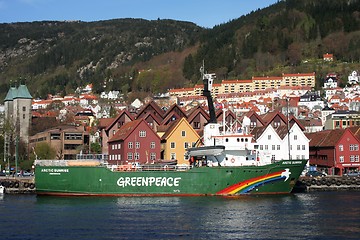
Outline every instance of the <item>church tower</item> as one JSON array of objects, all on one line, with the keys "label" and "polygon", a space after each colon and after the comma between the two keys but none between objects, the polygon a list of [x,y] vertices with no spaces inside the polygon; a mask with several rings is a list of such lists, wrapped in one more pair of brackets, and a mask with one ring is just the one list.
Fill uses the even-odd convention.
[{"label": "church tower", "polygon": [[27,144],[28,142],[29,135],[31,123],[31,111],[32,97],[30,94],[26,85],[21,84],[17,87],[11,87],[8,92],[4,100],[5,112],[5,120],[7,120],[13,125],[16,135],[20,137],[21,140]]}]

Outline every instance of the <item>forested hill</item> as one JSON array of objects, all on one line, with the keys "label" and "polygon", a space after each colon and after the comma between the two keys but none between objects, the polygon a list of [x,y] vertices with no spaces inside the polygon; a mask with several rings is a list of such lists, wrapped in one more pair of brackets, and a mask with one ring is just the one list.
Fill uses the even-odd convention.
[{"label": "forested hill", "polygon": [[[169,20],[160,20],[150,21],[138,19],[122,19],[94,22],[43,22],[0,24],[0,94],[4,97],[10,85],[10,80],[25,82],[34,97],[45,97],[47,93],[70,94],[78,87],[93,82],[95,92],[114,89],[132,93],[139,96],[143,93],[152,93],[163,92],[172,87],[192,86],[199,81],[199,68],[204,59],[207,71],[214,71],[220,80],[226,78],[248,78],[261,75],[279,75],[283,72],[317,72],[318,78],[329,71],[336,71],[344,76],[352,70],[360,70],[360,0],[288,0],[279,2],[267,8],[258,10],[227,23],[216,26],[212,29],[204,29],[192,23]],[[333,53],[337,61],[327,65],[319,61],[324,53]]]}]

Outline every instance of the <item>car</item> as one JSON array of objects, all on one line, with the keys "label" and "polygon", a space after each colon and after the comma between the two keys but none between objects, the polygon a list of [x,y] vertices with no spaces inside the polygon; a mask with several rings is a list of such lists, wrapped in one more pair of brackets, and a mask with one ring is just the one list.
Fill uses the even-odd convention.
[{"label": "car", "polygon": [[345,173],[344,176],[351,177],[359,177],[360,176],[360,172],[347,172],[349,173]]},{"label": "car", "polygon": [[33,173],[28,171],[21,171],[17,173],[17,176],[20,177],[20,176],[24,177],[28,177],[33,176]]},{"label": "car", "polygon": [[316,171],[308,171],[305,175],[305,176],[312,177],[323,177],[327,175],[327,174],[322,172]]}]

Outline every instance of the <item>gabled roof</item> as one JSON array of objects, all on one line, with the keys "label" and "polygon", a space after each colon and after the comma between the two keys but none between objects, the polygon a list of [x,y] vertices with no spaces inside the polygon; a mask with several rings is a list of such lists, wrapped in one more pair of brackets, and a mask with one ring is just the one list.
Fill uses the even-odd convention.
[{"label": "gabled roof", "polygon": [[242,115],[240,120],[243,120],[244,116],[247,116],[248,118],[252,118],[250,117],[255,116],[258,121],[263,125],[265,125],[264,121],[263,120],[255,111],[251,110],[252,111],[247,112],[243,115]]},{"label": "gabled roof", "polygon": [[282,113],[278,111],[273,111],[275,112],[269,112],[261,116],[264,123],[264,125],[268,125],[269,124],[273,121],[276,116],[279,116],[284,123],[287,123],[287,119],[286,118]]},{"label": "gabled roof", "polygon": [[162,119],[164,115],[164,111],[155,103],[157,102],[151,101],[149,103],[142,108],[141,109],[138,113],[136,117],[137,118],[143,114],[145,114],[146,111],[149,110],[151,111],[151,109],[157,113]]},{"label": "gabled roof", "polygon": [[[162,122],[161,124],[163,125],[167,125],[174,121],[179,119],[181,118],[178,114],[178,113],[174,111],[170,113],[169,113],[166,117]],[[173,119],[174,117],[175,119],[175,120]]]},{"label": "gabled roof", "polygon": [[186,124],[189,128],[190,129],[195,132],[196,132],[191,126],[187,120],[184,117],[182,118],[172,122],[168,129],[167,128],[165,132],[163,136],[162,134],[161,140],[165,140],[173,133],[176,128],[182,124]]},{"label": "gabled roof", "polygon": [[263,134],[267,127],[263,126],[259,127],[254,127],[251,132],[251,133],[254,137],[255,141],[256,140]]},{"label": "gabled roof", "polygon": [[282,125],[284,126],[280,126],[275,129],[276,132],[281,139],[283,139],[287,136],[288,132],[288,129],[286,125]]},{"label": "gabled roof", "polygon": [[151,129],[145,121],[144,119],[138,119],[127,123],[120,127],[118,131],[115,134],[108,142],[111,142],[124,140],[134,132],[135,130],[140,124],[142,121],[151,131]]},{"label": "gabled roof", "polygon": [[202,114],[204,118],[208,121],[210,117],[209,118],[209,114],[200,106],[195,107],[197,108],[192,109],[189,113],[187,118],[188,122],[192,122],[195,117],[200,114],[201,116]]},{"label": "gabled roof", "polygon": [[178,115],[179,116],[182,118],[182,117],[186,117],[187,116],[186,114],[180,106],[176,104],[174,104],[164,113],[163,118],[166,118],[168,114],[171,114],[171,112],[176,112]]},{"label": "gabled roof", "polygon": [[156,116],[152,113],[154,112],[148,112],[146,115],[142,116],[142,120],[143,119],[148,122],[147,120],[150,118],[154,119],[155,122],[159,125],[161,124],[162,120],[163,119],[159,116]]},{"label": "gabled roof", "polygon": [[360,126],[355,126],[357,127],[349,127],[349,129],[358,140],[360,141]]},{"label": "gabled roof", "polygon": [[111,129],[118,121],[119,119],[125,115],[132,120],[134,120],[132,115],[126,110],[122,110],[118,115],[116,118],[114,118],[112,122],[106,127],[105,131],[107,131]]}]

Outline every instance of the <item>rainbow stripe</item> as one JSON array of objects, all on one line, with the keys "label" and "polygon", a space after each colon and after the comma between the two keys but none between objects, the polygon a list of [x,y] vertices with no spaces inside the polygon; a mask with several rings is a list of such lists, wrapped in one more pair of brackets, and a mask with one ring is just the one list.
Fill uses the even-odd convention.
[{"label": "rainbow stripe", "polygon": [[265,175],[254,178],[249,179],[245,181],[234,184],[222,190],[217,192],[216,194],[221,195],[245,194],[250,192],[256,188],[261,185],[264,185],[268,183],[285,179],[284,181],[286,181],[288,177],[288,174],[284,174],[289,171],[286,169],[284,170]]}]

